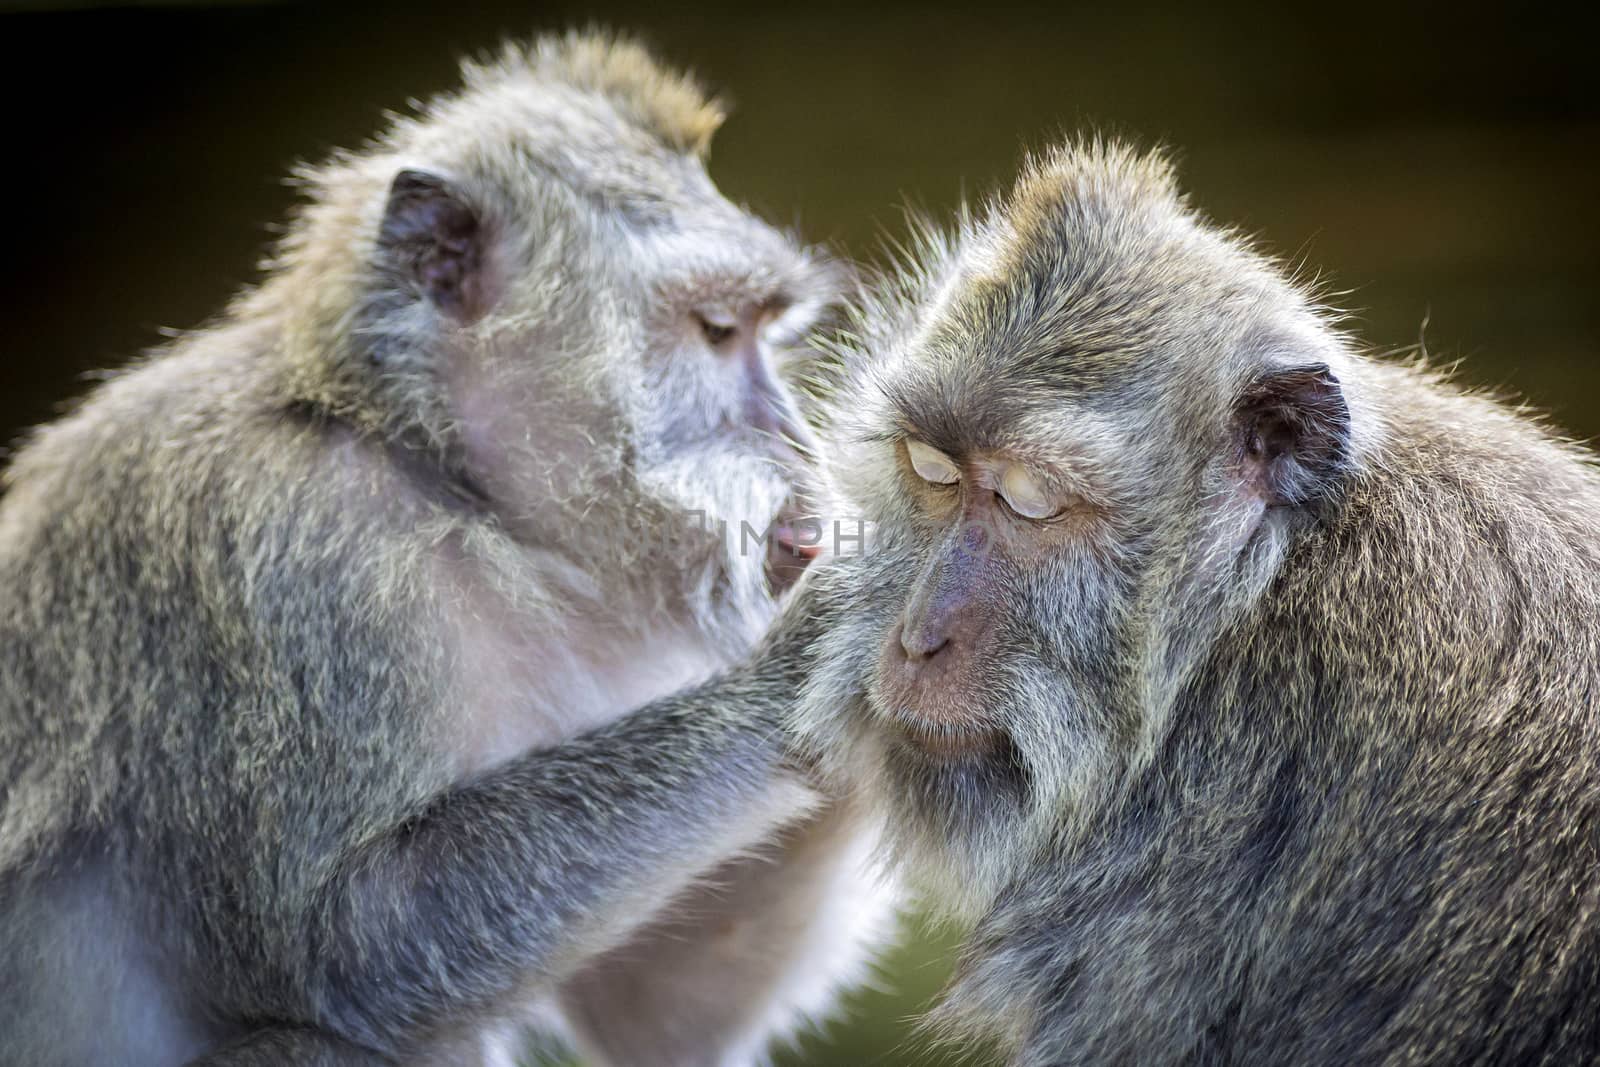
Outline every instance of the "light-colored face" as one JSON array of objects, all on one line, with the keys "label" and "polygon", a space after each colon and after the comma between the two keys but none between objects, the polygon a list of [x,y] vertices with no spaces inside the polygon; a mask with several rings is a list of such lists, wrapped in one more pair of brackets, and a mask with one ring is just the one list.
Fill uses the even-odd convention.
[{"label": "light-colored face", "polygon": [[804,358],[804,347],[813,326],[832,301],[836,281],[833,267],[798,249],[790,239],[730,205],[708,187],[704,195],[685,204],[676,225],[630,232],[627,251],[639,274],[623,283],[638,292],[626,305],[641,324],[637,348],[627,368],[637,376],[627,386],[639,442],[656,457],[669,457],[705,449],[736,452],[774,462],[792,474],[815,443],[783,375],[791,363]]},{"label": "light-colored face", "polygon": [[450,362],[450,388],[471,467],[484,487],[533,541],[559,545],[595,570],[665,605],[687,595],[695,612],[726,613],[745,632],[767,619],[773,592],[789,585],[810,556],[786,532],[805,511],[812,436],[784,379],[785,364],[803,356],[809,332],[835,299],[839,268],[723,199],[696,160],[653,149],[626,167],[615,166],[617,154],[642,146],[622,141],[587,145],[593,156],[612,161],[599,187],[581,169],[572,177],[531,172],[513,211],[489,224],[497,230],[489,257],[491,307],[463,331],[461,348]]},{"label": "light-colored face", "polygon": [[643,330],[637,353],[636,375],[623,395],[637,447],[633,472],[643,492],[666,506],[663,524],[716,529],[724,571],[747,586],[758,585],[761,573],[774,591],[790,585],[810,556],[794,535],[796,523],[812,511],[808,472],[816,444],[784,375],[804,358],[809,333],[832,299],[835,282],[831,268],[802,253],[790,240],[716,198],[699,218],[672,232],[647,232],[636,237],[640,262],[653,265],[640,312]]}]

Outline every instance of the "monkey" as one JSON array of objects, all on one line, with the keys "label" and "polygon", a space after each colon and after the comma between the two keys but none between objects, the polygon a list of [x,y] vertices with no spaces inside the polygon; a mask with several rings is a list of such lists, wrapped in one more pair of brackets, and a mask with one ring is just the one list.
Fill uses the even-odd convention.
[{"label": "monkey", "polygon": [[949,988],[929,1019],[938,1036],[993,1039],[1013,1064],[1588,1064],[1600,1059],[1600,543],[1600,479],[1594,456],[1525,411],[1457,384],[1425,362],[1370,354],[1323,296],[1189,202],[1163,155],[1091,135],[1031,156],[1012,189],[945,229],[924,224],[910,254],[868,290],[839,354],[824,448],[839,506],[873,523],[873,548],[812,573],[792,610],[826,620],[812,643],[756,653],[790,660],[807,679],[789,711],[794,745],[877,815],[896,869],[967,932]]},{"label": "monkey", "polygon": [[[393,120],[370,144],[298,173],[307,196],[262,274],[217,320],[114,376],[14,453],[0,499],[0,1065],[512,1064],[530,1028],[600,1064],[742,1065],[832,1005],[892,924],[893,889],[875,874],[864,825],[818,790],[786,750],[771,690],[792,691],[792,652],[737,666],[775,617],[777,599],[809,557],[796,534],[815,444],[786,375],[848,283],[845,263],[725,200],[704,169],[723,106],[628,38],[570,32],[463,64],[463,86]],[[799,615],[770,639],[781,652],[814,640]],[[712,707],[692,687],[723,671]],[[752,547],[726,529],[770,534]]]}]

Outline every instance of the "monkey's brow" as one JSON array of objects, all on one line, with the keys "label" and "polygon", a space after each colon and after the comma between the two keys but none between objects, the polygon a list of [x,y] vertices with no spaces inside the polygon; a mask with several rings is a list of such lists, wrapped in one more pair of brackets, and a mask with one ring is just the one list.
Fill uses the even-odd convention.
[{"label": "monkey's brow", "polygon": [[958,421],[951,419],[918,419],[908,411],[902,409],[893,420],[890,428],[870,433],[864,436],[867,441],[893,443],[908,439],[923,442],[954,458],[959,458],[969,451],[982,446],[962,432]]},{"label": "monkey's brow", "polygon": [[743,271],[720,271],[713,269],[704,269],[662,285],[662,296],[675,301],[688,302],[721,300],[753,305],[764,311],[781,314],[797,302],[791,288],[781,278],[754,277]]},{"label": "monkey's brow", "polygon": [[[902,382],[890,386],[887,391],[895,438],[911,437],[924,442],[953,457],[963,456],[973,451],[996,448],[1004,444],[1008,425],[1013,421],[1009,406],[999,402],[974,404],[962,403],[929,382]],[[957,411],[954,406],[957,402],[964,411]]]}]

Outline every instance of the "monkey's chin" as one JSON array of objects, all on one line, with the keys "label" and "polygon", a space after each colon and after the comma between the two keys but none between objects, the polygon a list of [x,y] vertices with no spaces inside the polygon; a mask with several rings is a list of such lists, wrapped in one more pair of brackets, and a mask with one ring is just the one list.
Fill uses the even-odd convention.
[{"label": "monkey's chin", "polygon": [[1005,754],[1011,741],[1005,731],[999,728],[966,726],[953,727],[897,715],[889,727],[894,736],[894,742],[910,749],[931,760],[938,761],[984,760]]},{"label": "monkey's chin", "polygon": [[999,859],[1013,855],[1027,828],[1029,777],[1009,735],[1001,734],[982,747],[966,748],[956,755],[930,751],[926,744],[914,744],[898,736],[882,738],[880,771],[866,792],[884,812],[884,823],[896,863],[950,918],[973,919],[980,915],[1004,882]]},{"label": "monkey's chin", "polygon": [[924,807],[930,815],[940,810],[969,812],[982,808],[995,811],[1021,805],[1029,787],[1026,766],[1011,735],[1003,728],[974,721],[952,724],[926,719],[902,709],[887,709],[869,697],[874,724],[889,777],[911,787],[903,797]]}]

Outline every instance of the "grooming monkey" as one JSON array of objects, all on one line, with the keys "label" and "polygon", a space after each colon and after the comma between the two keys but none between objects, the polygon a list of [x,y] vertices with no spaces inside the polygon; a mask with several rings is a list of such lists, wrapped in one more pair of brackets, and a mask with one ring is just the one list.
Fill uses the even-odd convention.
[{"label": "grooming monkey", "polygon": [[1166,163],[1117,147],[1085,142],[1043,154],[1005,198],[945,236],[929,231],[917,258],[865,308],[835,407],[828,451],[846,505],[878,524],[874,551],[813,574],[795,611],[826,619],[797,716],[803,742],[881,812],[900,864],[973,929],[937,1023],[946,1033],[996,1036],[1018,1064],[1588,1064],[1600,1060],[1600,533],[1600,482],[1592,456],[1498,402],[1464,392],[1421,367],[1364,356],[1323,306],[1235,236],[1206,224],[1176,191]]},{"label": "grooming monkey", "polygon": [[[868,840],[786,767],[773,700],[670,701],[625,718],[627,710],[707,676],[751,648],[774,614],[767,559],[713,526],[784,531],[803,506],[807,433],[774,368],[836,296],[839,268],[724,201],[702,166],[719,107],[631,44],[575,34],[465,67],[465,88],[396,123],[377,143],[304,175],[311,195],[263,282],[217,322],[113,380],[16,454],[0,502],[0,1064],[510,1063],[530,1018],[566,1035],[594,1062],[738,1065],[829,1003],[834,988],[857,973],[888,904],[863,867]],[[723,689],[794,689],[777,661],[729,673]]]}]

